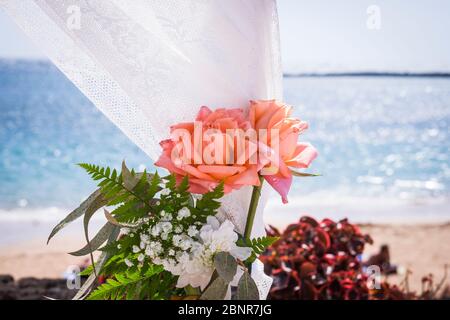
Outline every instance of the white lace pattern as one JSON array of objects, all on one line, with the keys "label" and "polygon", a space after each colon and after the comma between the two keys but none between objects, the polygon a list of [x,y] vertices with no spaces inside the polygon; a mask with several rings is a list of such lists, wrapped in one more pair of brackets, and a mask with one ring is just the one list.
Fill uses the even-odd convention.
[{"label": "white lace pattern", "polygon": [[[179,122],[192,120],[201,105],[212,107],[246,107],[250,99],[282,99],[278,24],[275,0],[198,0],[194,1],[170,0],[0,0],[0,8],[4,9],[67,77],[116,125],[136,144],[154,160],[160,153],[158,142],[167,137],[169,126]],[[226,196],[221,213],[234,222],[238,231],[243,231],[251,191],[249,187]],[[258,263],[253,272],[262,296],[266,297],[272,280],[265,275]],[[265,234],[262,216],[264,205],[267,197],[263,196],[258,211],[253,232],[254,237]],[[79,9],[79,28],[71,26],[68,22],[74,12],[68,8]]]}]

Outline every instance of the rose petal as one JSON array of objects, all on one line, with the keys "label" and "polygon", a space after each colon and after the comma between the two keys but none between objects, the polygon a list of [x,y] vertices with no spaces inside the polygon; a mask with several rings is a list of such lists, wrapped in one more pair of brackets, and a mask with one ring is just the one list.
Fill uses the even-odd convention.
[{"label": "rose petal", "polygon": [[286,165],[298,168],[307,168],[316,157],[317,157],[318,153],[317,151],[311,144],[307,143],[298,143],[297,146],[296,150],[294,153],[294,157],[290,160],[286,162]]},{"label": "rose petal", "polygon": [[276,175],[264,176],[265,180],[281,195],[283,203],[285,204],[288,202],[287,197],[288,194],[292,183],[292,174],[288,177],[283,177],[282,175],[278,174]]}]

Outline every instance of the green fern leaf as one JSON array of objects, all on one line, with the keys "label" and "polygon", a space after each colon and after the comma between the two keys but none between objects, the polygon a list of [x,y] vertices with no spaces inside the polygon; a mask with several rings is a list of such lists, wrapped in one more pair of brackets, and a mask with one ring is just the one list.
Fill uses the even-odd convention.
[{"label": "green fern leaf", "polygon": [[161,266],[153,266],[144,273],[132,273],[128,272],[120,273],[116,273],[114,277],[116,279],[107,279],[105,283],[101,285],[94,291],[89,295],[88,300],[115,300],[132,299],[136,296],[137,292],[136,288],[137,288],[140,282],[147,281],[156,276],[164,270]]},{"label": "green fern leaf", "polygon": [[252,249],[252,253],[250,257],[246,260],[247,263],[251,263],[256,260],[257,257],[261,254],[265,252],[267,248],[280,239],[277,237],[264,236],[264,237],[255,238],[250,240],[250,239],[241,238],[238,240],[237,245],[243,247],[249,247]]}]

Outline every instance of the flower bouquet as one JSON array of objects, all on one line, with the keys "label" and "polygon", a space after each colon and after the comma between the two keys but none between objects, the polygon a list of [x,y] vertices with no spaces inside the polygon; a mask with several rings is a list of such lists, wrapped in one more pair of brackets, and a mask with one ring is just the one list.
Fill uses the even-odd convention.
[{"label": "flower bouquet", "polygon": [[[48,240],[69,223],[80,217],[84,219],[84,231],[87,243],[85,247],[71,254],[77,256],[90,255],[93,264],[81,274],[89,276],[74,299],[202,299],[209,300],[234,299],[256,300],[265,298],[252,276],[252,264],[265,249],[276,241],[277,237],[268,236],[252,238],[252,229],[263,183],[267,181],[281,196],[282,201],[286,203],[293,176],[315,176],[294,170],[307,168],[316,155],[316,151],[310,144],[297,142],[299,135],[308,128],[306,123],[291,117],[291,107],[270,99],[270,101],[252,101],[248,110],[223,108],[213,111],[206,107],[201,108],[194,122],[176,124],[170,128],[170,138],[161,142],[163,153],[155,164],[166,169],[171,173],[162,177],[158,173],[138,172],[128,169],[124,161],[121,171],[88,164],[79,164],[97,182],[100,187],[54,228]],[[226,216],[219,214],[223,194],[234,192],[245,186],[252,186],[253,190],[246,218],[245,231],[241,234],[236,231],[236,226]],[[89,223],[93,215],[102,208],[107,222],[93,238],[89,238]],[[93,253],[98,250],[102,253],[94,262]],[[107,279],[103,284],[97,283],[100,275]]]}]

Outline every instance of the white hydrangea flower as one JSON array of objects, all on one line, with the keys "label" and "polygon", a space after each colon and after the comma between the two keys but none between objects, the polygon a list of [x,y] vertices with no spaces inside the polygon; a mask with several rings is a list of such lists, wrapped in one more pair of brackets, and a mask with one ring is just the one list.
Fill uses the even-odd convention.
[{"label": "white hydrangea flower", "polygon": [[163,259],[160,264],[164,267],[164,269],[170,272],[174,275],[176,275],[180,273],[182,268],[178,262],[173,259],[169,258],[171,259]]},{"label": "white hydrangea flower", "polygon": [[192,244],[192,240],[188,239],[186,239],[182,241],[181,242],[179,246],[182,250],[189,250],[187,249],[191,248]]},{"label": "white hydrangea flower", "polygon": [[199,240],[202,242],[193,246],[191,258],[183,263],[183,271],[180,275],[176,286],[180,288],[190,285],[194,287],[200,287],[202,291],[208,284],[214,271],[213,262],[214,253],[223,252],[228,252],[236,258],[242,261],[247,259],[251,253],[251,248],[238,247],[236,243],[238,236],[234,230],[234,226],[229,220],[225,220],[222,224],[214,217],[207,217],[207,223],[200,229]]}]

